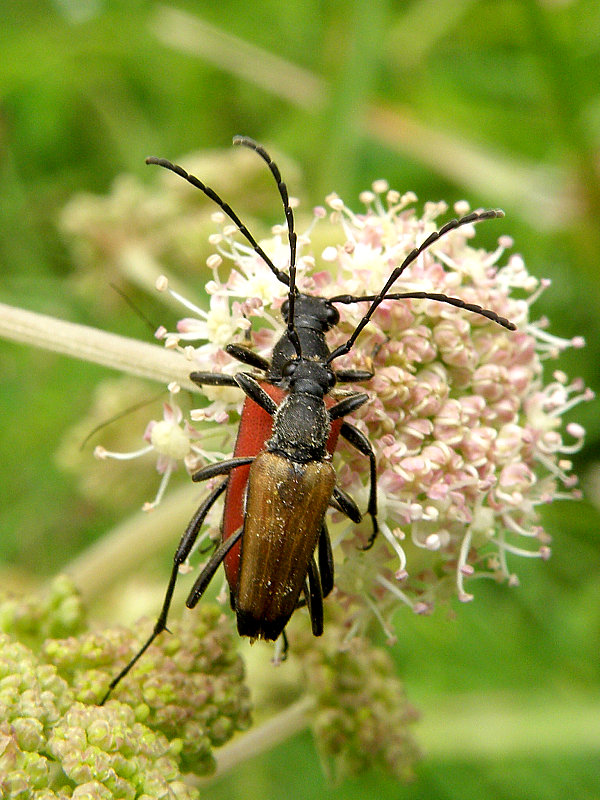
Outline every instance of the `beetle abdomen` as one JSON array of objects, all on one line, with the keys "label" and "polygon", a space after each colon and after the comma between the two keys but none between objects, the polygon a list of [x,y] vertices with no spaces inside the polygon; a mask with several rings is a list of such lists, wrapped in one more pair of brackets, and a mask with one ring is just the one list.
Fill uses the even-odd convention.
[{"label": "beetle abdomen", "polygon": [[239,634],[253,638],[276,639],[283,630],[295,608],[306,579],[309,564],[314,552],[325,514],[331,499],[335,482],[335,473],[330,461],[313,461],[300,464],[273,452],[263,452],[257,456],[250,469],[244,532],[242,538],[242,550],[235,609]]}]

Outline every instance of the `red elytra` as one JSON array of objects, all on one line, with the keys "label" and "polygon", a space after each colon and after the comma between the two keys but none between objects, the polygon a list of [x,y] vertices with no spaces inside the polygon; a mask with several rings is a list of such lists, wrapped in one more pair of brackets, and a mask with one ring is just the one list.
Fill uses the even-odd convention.
[{"label": "red elytra", "polygon": [[[258,455],[264,448],[266,441],[271,437],[273,426],[273,417],[250,398],[246,397],[241,414],[233,457],[249,457]],[[222,539],[226,540],[244,525],[245,509],[245,496],[251,464],[238,467],[231,472],[225,498],[222,522]],[[230,589],[235,592],[238,579],[242,539],[232,547],[224,559],[225,572]],[[336,449],[343,418],[332,421],[326,450],[333,455]],[[265,381],[257,381],[267,394],[279,405],[287,394],[284,390]],[[336,401],[328,395],[325,400],[327,406],[331,407]]]}]

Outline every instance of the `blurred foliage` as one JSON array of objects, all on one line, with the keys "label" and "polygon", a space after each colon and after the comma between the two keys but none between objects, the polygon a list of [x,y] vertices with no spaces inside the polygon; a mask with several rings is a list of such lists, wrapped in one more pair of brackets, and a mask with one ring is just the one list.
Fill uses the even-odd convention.
[{"label": "blurred foliage", "polygon": [[[118,174],[129,172],[150,181],[142,161],[148,153],[175,159],[190,151],[227,148],[233,134],[248,134],[300,164],[304,190],[313,204],[335,190],[349,203],[376,178],[385,177],[393,188],[416,191],[421,201],[467,197],[472,206],[502,206],[508,215],[504,225],[533,273],[554,281],[536,308],[550,317],[554,334],[586,336],[587,348],[567,354],[560,366],[598,391],[600,296],[596,265],[600,246],[600,182],[598,178],[600,127],[600,7],[595,0],[500,0],[441,0],[260,3],[260,9],[232,0],[211,4],[179,0],[177,8],[141,0],[3,0],[0,39],[0,301],[146,339],[146,326],[124,305],[80,292],[79,265],[71,259],[58,225],[59,212],[76,192],[104,193]],[[520,699],[532,691],[550,705],[561,696],[597,697],[600,635],[598,534],[600,418],[593,402],[571,413],[588,431],[586,449],[575,458],[588,498],[579,504],[557,503],[547,511],[545,525],[555,539],[551,562],[520,564],[521,588],[477,586],[474,604],[456,609],[457,620],[399,617],[395,656],[410,699],[434,717],[441,698],[472,692],[504,693],[507,708],[520,708]],[[70,429],[90,412],[97,385],[108,376],[102,368],[1,342],[0,527],[3,584],[19,587],[38,583],[59,569],[123,517],[123,497],[113,509],[80,493],[81,482],[60,468],[56,458]],[[498,756],[432,754],[421,767],[415,787],[404,789],[373,774],[336,787],[335,796],[516,798],[599,797],[600,778],[583,751],[561,751]],[[324,797],[330,791],[314,765],[317,756],[306,738],[298,738],[245,765],[207,790],[209,797],[259,796]],[[241,215],[259,216],[252,197],[237,190],[227,198]],[[168,325],[154,300],[129,286],[130,293],[152,319]],[[166,552],[159,565],[140,560],[137,586],[147,570],[166,576],[170,555]],[[266,225],[280,220],[280,208],[274,192],[261,214]],[[498,231],[481,229],[482,243],[491,245]],[[185,277],[190,286],[202,283],[200,274]],[[115,620],[116,605],[104,611]]]}]

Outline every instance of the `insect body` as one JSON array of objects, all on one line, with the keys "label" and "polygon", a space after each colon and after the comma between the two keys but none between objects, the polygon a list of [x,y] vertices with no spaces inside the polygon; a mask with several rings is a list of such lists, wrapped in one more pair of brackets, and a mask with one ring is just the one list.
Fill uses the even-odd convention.
[{"label": "insect body", "polygon": [[[279,281],[288,286],[288,297],[281,310],[287,327],[276,344],[270,361],[241,345],[230,344],[226,349],[231,356],[262,374],[241,371],[235,375],[195,372],[189,376],[199,385],[238,386],[246,395],[233,458],[202,468],[192,476],[194,481],[203,481],[221,475],[225,476],[199,507],[180,540],[161,612],[147,642],[111,683],[105,699],[165,627],[179,569],[189,555],[211,506],[226,492],[221,541],[194,584],[186,603],[192,609],[198,602],[220,564],[224,563],[240,635],[277,640],[297,606],[307,603],[314,635],[321,635],[323,628],[323,599],[333,589],[333,560],[325,519],[327,508],[333,507],[357,523],[363,518],[354,501],[337,485],[331,458],[340,435],[370,460],[370,487],[367,513],[373,522],[369,547],[377,532],[376,457],[366,436],[343,418],[362,406],[369,397],[364,393],[352,393],[337,401],[330,395],[337,383],[367,381],[373,374],[363,370],[335,370],[331,363],[349,351],[379,305],[384,301],[426,297],[474,312],[512,330],[515,326],[494,312],[446,295],[424,292],[389,293],[393,284],[418,255],[447,233],[463,225],[504,215],[498,210],[475,212],[446,224],[417,247],[392,272],[383,289],[377,295],[324,298],[300,293],[296,286],[296,233],[287,191],[277,167],[262,146],[243,136],[233,140],[256,151],[264,159],[277,183],[286,216],[290,249],[290,264],[288,273],[277,268],[228,204],[201,181],[170,162],[153,158],[146,161],[170,169],[201,190],[231,218]],[[330,352],[325,334],[340,321],[336,304],[347,304],[368,302],[368,309],[346,342]]]},{"label": "insect body", "polygon": [[[341,418],[367,402],[367,394],[352,394],[337,403],[328,396],[338,378],[326,362],[299,357],[284,365],[280,379],[286,390],[265,381],[258,382],[247,373],[239,373],[234,380],[247,394],[233,459],[204,468],[193,476],[193,480],[204,480],[217,474],[228,473],[222,536],[223,546],[231,541],[231,550],[223,557],[240,634],[275,640],[282,632],[303,590],[311,613],[313,632],[318,636],[322,631],[322,598],[333,589],[333,567],[328,533],[324,521],[325,512],[331,504],[357,523],[362,517],[353,501],[336,485],[331,459],[340,433],[371,458],[375,474],[375,457],[366,437]],[[203,572],[188,599],[188,606],[193,607],[206,587]],[[373,522],[373,536],[376,532],[376,489],[373,479],[369,509]],[[205,373],[193,377],[199,382],[210,378]],[[312,557],[318,544],[318,568]],[[356,373],[360,378],[370,377],[370,373]]]},{"label": "insect body", "polygon": [[[261,452],[272,433],[273,417],[249,397],[246,397],[241,417],[234,454],[235,457],[252,457]],[[245,513],[244,503],[250,469],[250,464],[239,467],[231,472],[226,490],[222,526],[222,538],[227,539],[243,526]],[[236,586],[239,568],[240,552],[239,541],[223,560],[228,582],[232,589]],[[327,560],[319,559],[319,567],[324,597],[333,589],[332,568],[326,569],[329,557],[326,550],[324,556]],[[339,419],[332,422],[326,449],[330,455],[335,451],[343,421]],[[287,394],[282,389],[261,380],[258,384],[278,406]],[[325,529],[323,546],[328,547],[329,538]],[[325,584],[324,578],[328,572],[331,576]],[[326,403],[332,404],[331,399],[327,398]]]}]

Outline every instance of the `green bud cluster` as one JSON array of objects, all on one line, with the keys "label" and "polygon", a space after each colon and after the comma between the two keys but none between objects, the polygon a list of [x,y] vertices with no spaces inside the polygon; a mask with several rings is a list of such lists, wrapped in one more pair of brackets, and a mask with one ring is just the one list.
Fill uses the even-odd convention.
[{"label": "green bud cluster", "polygon": [[59,638],[76,635],[83,630],[86,624],[84,611],[80,597],[68,576],[62,575],[54,579],[47,592],[24,597],[12,595],[0,595],[0,631],[11,634],[20,641],[37,650],[46,638]]},{"label": "green bud cluster", "polygon": [[243,669],[229,625],[219,609],[206,604],[195,613],[190,626],[172,625],[173,635],[164,634],[120,685],[105,706],[97,706],[115,673],[138,649],[140,642],[126,628],[83,633],[63,639],[49,638],[42,642],[42,630],[72,631],[83,628],[83,615],[71,613],[78,605],[76,591],[62,578],[50,590],[56,601],[0,599],[0,677],[0,797],[45,799],[58,798],[95,798],[193,800],[199,794],[183,782],[183,774],[207,775],[215,768],[211,749],[226,742],[236,730],[248,727],[250,711]]},{"label": "green bud cluster", "polygon": [[343,643],[343,630],[329,620],[320,648],[299,648],[308,691],[316,698],[316,709],[312,718],[313,733],[324,764],[335,780],[358,775],[371,769],[379,769],[402,781],[407,781],[413,778],[413,765],[420,755],[409,728],[417,717],[415,710],[408,704],[402,683],[396,676],[397,670],[387,651],[358,636]]}]

